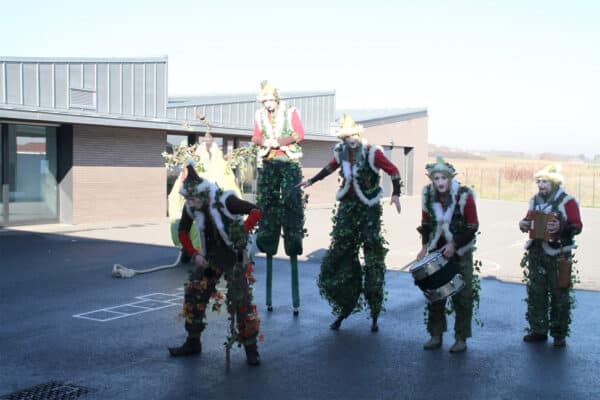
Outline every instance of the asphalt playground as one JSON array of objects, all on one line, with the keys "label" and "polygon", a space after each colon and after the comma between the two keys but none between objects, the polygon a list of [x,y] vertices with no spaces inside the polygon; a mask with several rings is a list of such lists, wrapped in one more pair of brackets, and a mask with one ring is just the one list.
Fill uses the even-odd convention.
[{"label": "asphalt playground", "polygon": [[123,279],[112,278],[110,272],[116,262],[135,269],[172,263],[178,252],[169,242],[168,221],[125,222],[79,227],[55,225],[0,230],[0,399],[33,386],[52,383],[80,391],[82,399],[572,399],[599,398],[600,342],[597,337],[599,317],[598,254],[592,241],[600,224],[600,210],[583,209],[584,232],[580,235],[578,255],[581,282],[567,348],[553,348],[552,343],[528,344],[521,341],[525,326],[525,288],[520,282],[521,235],[516,226],[525,211],[526,203],[479,201],[481,232],[476,258],[483,260],[480,317],[484,326],[475,325],[465,354],[449,354],[454,335],[446,333],[442,350],[424,351],[421,344],[428,338],[423,323],[424,299],[405,267],[417,253],[419,244],[415,229],[418,222],[419,199],[403,198],[403,213],[396,216],[388,206],[385,213],[386,236],[390,244],[386,271],[387,310],[380,319],[380,331],[372,334],[366,313],[354,314],[336,333],[327,327],[333,319],[328,305],[320,296],[315,283],[321,258],[328,244],[331,207],[313,207],[307,211],[308,234],[300,264],[301,315],[292,316],[289,266],[285,257],[277,257],[274,268],[274,312],[268,313],[264,304],[265,262],[260,255],[256,261],[255,299],[262,320],[261,367],[246,366],[243,349],[233,348],[230,369],[226,368],[224,345],[228,323],[226,313],[208,313],[208,327],[203,336],[203,353],[197,357],[171,359],[166,347],[179,344],[186,338],[180,313],[182,290],[188,271],[184,267]]}]

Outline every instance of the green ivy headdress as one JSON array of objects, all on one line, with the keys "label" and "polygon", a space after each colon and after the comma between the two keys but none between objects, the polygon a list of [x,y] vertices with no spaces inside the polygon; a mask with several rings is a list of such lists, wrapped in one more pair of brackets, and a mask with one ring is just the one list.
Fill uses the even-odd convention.
[{"label": "green ivy headdress", "polygon": [[440,156],[436,156],[436,162],[427,164],[425,168],[426,170],[426,174],[430,179],[434,179],[433,178],[434,173],[438,172],[442,173],[447,176],[450,181],[455,175],[456,177],[456,172],[454,166],[449,163],[444,161],[444,159]]}]

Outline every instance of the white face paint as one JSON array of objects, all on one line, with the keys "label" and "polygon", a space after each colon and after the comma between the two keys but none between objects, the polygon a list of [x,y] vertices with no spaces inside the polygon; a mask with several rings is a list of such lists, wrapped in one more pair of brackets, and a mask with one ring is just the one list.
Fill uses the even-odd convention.
[{"label": "white face paint", "polygon": [[552,182],[549,180],[545,179],[541,178],[543,179],[537,179],[536,183],[538,187],[539,193],[542,197],[547,197],[552,191]]},{"label": "white face paint", "polygon": [[266,110],[267,110],[272,113],[273,112],[277,109],[278,104],[276,100],[266,100],[262,103]]},{"label": "white face paint", "polygon": [[446,175],[440,172],[434,172],[433,176],[431,179],[436,189],[439,193],[445,193],[448,191],[449,187],[450,180],[449,179]]},{"label": "white face paint", "polygon": [[346,137],[344,140],[347,146],[351,148],[352,149],[354,149],[358,147],[360,143],[360,139],[359,135],[351,135],[353,136]]}]

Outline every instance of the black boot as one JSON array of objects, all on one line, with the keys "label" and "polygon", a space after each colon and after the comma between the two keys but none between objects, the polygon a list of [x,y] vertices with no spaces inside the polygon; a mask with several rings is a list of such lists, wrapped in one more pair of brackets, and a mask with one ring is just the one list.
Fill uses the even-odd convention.
[{"label": "black boot", "polygon": [[378,327],[378,321],[377,323],[378,317],[375,317],[372,319],[371,332],[378,332],[379,328]]},{"label": "black boot", "polygon": [[256,366],[260,365],[260,356],[258,352],[256,343],[254,344],[245,346],[245,350],[246,354],[247,364],[254,366]]},{"label": "black boot", "polygon": [[541,334],[533,332],[528,334],[523,337],[523,341],[528,342],[540,342],[547,341],[547,335],[545,334]]},{"label": "black boot", "polygon": [[330,325],[330,329],[335,330],[339,330],[340,327],[342,322],[345,318],[346,317],[340,316]]},{"label": "black boot", "polygon": [[191,259],[189,255],[182,249],[181,251],[180,262],[185,264],[189,264],[191,261]]},{"label": "black boot", "polygon": [[183,345],[176,347],[169,347],[168,349],[171,355],[171,356],[175,357],[193,355],[200,354],[202,350],[201,342],[199,337],[188,337]]},{"label": "black boot", "polygon": [[556,347],[565,347],[566,345],[566,340],[565,338],[560,336],[555,336],[554,339],[553,345]]}]

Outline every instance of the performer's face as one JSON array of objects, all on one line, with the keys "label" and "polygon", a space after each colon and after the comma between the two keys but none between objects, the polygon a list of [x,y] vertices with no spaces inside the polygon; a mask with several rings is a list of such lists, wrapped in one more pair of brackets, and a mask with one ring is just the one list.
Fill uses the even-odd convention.
[{"label": "performer's face", "polygon": [[546,179],[537,179],[536,183],[537,183],[539,194],[544,197],[548,196],[552,191],[552,186],[553,186],[551,181]]},{"label": "performer's face", "polygon": [[449,185],[449,178],[444,174],[440,172],[435,172],[432,178],[432,181],[436,189],[439,193],[445,193],[448,191]]},{"label": "performer's face", "polygon": [[277,108],[278,104],[276,100],[267,100],[263,101],[263,106],[270,112],[274,112]]},{"label": "performer's face", "polygon": [[357,135],[352,135],[354,136],[350,136],[345,139],[345,144],[346,142],[347,146],[353,149],[357,148],[360,143],[360,137]]}]

